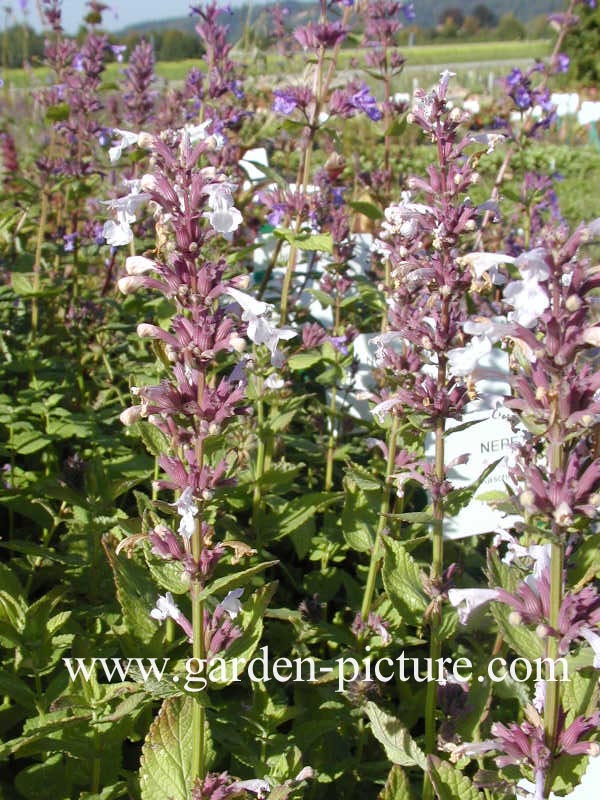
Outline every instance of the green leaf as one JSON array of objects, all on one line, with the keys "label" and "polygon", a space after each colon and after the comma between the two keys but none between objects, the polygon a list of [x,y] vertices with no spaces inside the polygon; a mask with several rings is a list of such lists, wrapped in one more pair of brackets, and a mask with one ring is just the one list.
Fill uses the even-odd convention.
[{"label": "green leaf", "polygon": [[385,786],[378,796],[377,800],[412,800],[409,781],[403,769],[399,765],[394,765],[389,774]]},{"label": "green leaf", "polygon": [[139,421],[135,427],[148,452],[155,456],[164,454],[169,451],[169,443],[165,434],[153,425],[147,422]]},{"label": "green leaf", "polygon": [[69,118],[70,114],[70,106],[66,103],[61,103],[49,107],[46,112],[45,117],[45,122],[56,122],[63,121]]},{"label": "green leaf", "polygon": [[528,660],[533,661],[538,658],[544,658],[545,645],[544,642],[534,631],[530,630],[522,624],[516,625],[510,622],[509,618],[511,611],[510,607],[498,602],[492,602],[491,609],[505,641],[518,655]]},{"label": "green leaf", "polygon": [[439,800],[481,800],[483,796],[467,776],[462,773],[448,762],[430,755],[428,759],[428,771]]},{"label": "green leaf", "polygon": [[22,455],[29,455],[42,449],[48,445],[52,440],[44,434],[34,429],[29,431],[22,431],[15,435],[12,443],[12,447],[14,451]]},{"label": "green leaf", "polygon": [[362,490],[367,491],[380,491],[382,486],[381,481],[380,481],[373,477],[372,471],[359,464],[352,462],[349,463],[349,468],[346,474],[347,478]]},{"label": "green leaf", "polygon": [[36,294],[33,283],[33,273],[19,273],[13,272],[11,278],[11,287],[15,294],[25,297]]},{"label": "green leaf", "polygon": [[387,714],[370,700],[366,705],[365,709],[371,724],[371,729],[374,736],[384,747],[387,757],[395,764],[402,766],[419,766],[425,770],[427,763],[426,757],[399,720]]},{"label": "green leaf", "polygon": [[322,354],[318,351],[314,352],[301,353],[291,356],[288,360],[288,365],[292,371],[302,371],[308,369],[318,363],[322,360]]},{"label": "green leaf", "polygon": [[343,493],[319,492],[310,492],[285,504],[282,510],[275,521],[276,528],[271,540],[277,540],[290,535],[313,518],[315,514],[340,501]]},{"label": "green leaf", "polygon": [[384,216],[383,212],[376,206],[370,202],[356,201],[348,204],[354,211],[372,220],[378,220],[383,218]]},{"label": "green leaf", "polygon": [[275,229],[272,233],[276,236],[284,239],[292,245],[301,250],[318,251],[332,253],[333,249],[333,241],[331,233],[317,234],[313,234],[306,232],[295,233],[294,231],[283,229]]},{"label": "green leaf", "polygon": [[239,625],[243,632],[242,636],[234,641],[223,656],[225,663],[223,667],[219,666],[212,672],[209,668],[210,686],[221,687],[229,685],[242,674],[253,655],[262,637],[264,616],[268,605],[277,587],[277,581],[263,587],[254,594],[251,600],[241,611]]},{"label": "green leaf", "polygon": [[386,136],[391,136],[395,137],[400,136],[404,133],[407,127],[407,115],[404,115],[403,117],[395,119],[390,126],[386,132]]},{"label": "green leaf", "polygon": [[192,728],[194,699],[186,696],[165,699],[150,729],[143,745],[140,772],[141,800],[189,800],[192,778]]},{"label": "green leaf", "polygon": [[380,492],[364,491],[358,487],[351,475],[346,475],[344,482],[345,494],[345,500],[341,518],[343,535],[348,545],[354,550],[361,552],[368,552],[373,548],[374,534],[377,525],[380,507]]},{"label": "green leaf", "polygon": [[146,568],[133,558],[116,557],[114,551],[106,544],[105,549],[112,569],[117,591],[117,597],[122,610],[124,623],[131,636],[136,640],[146,643],[150,642],[158,630],[157,625],[150,616],[150,611],[154,607],[157,597],[157,590]]},{"label": "green leaf", "polygon": [[262,562],[240,572],[235,572],[232,574],[224,576],[213,581],[201,592],[198,599],[203,600],[208,597],[245,585],[250,577],[266,569],[279,563],[276,559],[272,561]]},{"label": "green leaf", "polygon": [[152,554],[150,545],[146,544],[144,551],[147,566],[153,579],[164,589],[174,594],[179,595],[186,594],[190,589],[189,580],[185,580],[182,564],[177,561],[168,561]]},{"label": "green leaf", "polygon": [[414,622],[420,622],[428,604],[427,599],[422,588],[421,572],[416,562],[399,542],[384,537],[385,556],[382,574],[385,588],[394,605],[405,619]]}]

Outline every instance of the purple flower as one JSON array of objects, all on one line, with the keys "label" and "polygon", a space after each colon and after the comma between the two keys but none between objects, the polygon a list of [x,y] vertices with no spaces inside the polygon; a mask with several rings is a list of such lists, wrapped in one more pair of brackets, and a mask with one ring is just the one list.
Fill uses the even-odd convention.
[{"label": "purple flower", "polygon": [[407,21],[414,21],[416,18],[416,14],[414,6],[414,3],[410,2],[402,6],[402,11]]},{"label": "purple flower", "polygon": [[293,112],[297,105],[296,100],[290,92],[286,90],[274,90],[274,99],[272,107],[272,111],[286,115],[288,115]]},{"label": "purple flower", "polygon": [[506,82],[509,87],[513,88],[517,88],[521,83],[523,79],[523,75],[520,69],[514,67],[506,78]]},{"label": "purple flower", "polygon": [[287,209],[286,205],[283,203],[276,203],[266,218],[269,224],[273,225],[275,227],[279,226],[284,220],[286,215]]},{"label": "purple flower", "polygon": [[230,82],[229,87],[231,91],[238,100],[242,100],[245,98],[245,94],[241,80],[236,79]]},{"label": "purple flower", "polygon": [[570,64],[570,57],[565,53],[559,53],[556,59],[555,68],[558,73],[565,73],[568,71]]},{"label": "purple flower", "polygon": [[75,245],[77,238],[77,232],[69,234],[65,234],[63,237],[65,243],[64,246],[64,252],[73,252],[75,249]]},{"label": "purple flower", "polygon": [[514,94],[514,98],[515,102],[519,109],[524,110],[531,108],[532,102],[531,96],[528,90],[523,86],[519,86],[516,90]]},{"label": "purple flower", "polygon": [[127,48],[125,45],[111,45],[110,48],[112,52],[118,63],[123,63],[123,56]]},{"label": "purple flower", "polygon": [[364,112],[373,121],[378,121],[382,119],[382,112],[378,109],[376,101],[374,97],[370,92],[367,86],[363,85],[358,92],[353,95],[351,99],[352,104],[358,109]]}]

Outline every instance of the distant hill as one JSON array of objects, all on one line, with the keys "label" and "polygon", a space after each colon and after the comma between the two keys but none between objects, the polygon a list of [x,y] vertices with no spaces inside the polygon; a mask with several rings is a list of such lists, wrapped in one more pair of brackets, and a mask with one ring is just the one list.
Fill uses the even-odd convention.
[{"label": "distant hill", "polygon": [[[434,27],[442,11],[446,8],[459,8],[467,15],[476,5],[486,5],[499,18],[506,13],[512,13],[523,23],[541,15],[562,9],[566,4],[561,0],[487,0],[440,0],[415,0],[416,24],[423,28]],[[174,29],[190,32],[194,31],[195,22],[193,17],[187,16],[135,24],[121,30],[118,35],[123,36],[133,33],[142,35],[155,31]],[[289,9],[288,19],[291,26],[302,18],[307,19],[318,14],[318,4],[314,2],[301,2],[297,0],[281,1],[281,6]],[[231,15],[224,15],[222,19],[230,26],[230,38],[234,41],[240,38],[244,26],[248,20],[248,7],[244,5],[233,9]],[[251,24],[262,25],[268,19],[269,11],[275,4],[268,3],[251,6],[250,18]]]}]

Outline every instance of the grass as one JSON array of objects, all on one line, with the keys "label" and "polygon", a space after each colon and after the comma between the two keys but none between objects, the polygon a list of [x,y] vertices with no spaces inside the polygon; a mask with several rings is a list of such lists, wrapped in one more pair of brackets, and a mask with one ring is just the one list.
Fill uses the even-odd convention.
[{"label": "grass", "polygon": [[[404,51],[408,61],[409,72],[413,67],[442,66],[451,67],[465,63],[480,64],[485,69],[487,63],[504,61],[510,64],[548,56],[551,44],[548,40],[528,41],[461,43],[413,46]],[[283,60],[278,56],[273,54],[263,57],[255,52],[245,54],[237,52],[236,56],[239,60],[248,62],[251,74],[276,76],[283,71],[287,74],[301,74],[305,64],[304,56],[299,54],[290,59]],[[50,73],[46,68],[37,68],[28,71],[21,69],[9,69],[4,72],[4,78],[7,86],[22,88],[45,83]],[[203,66],[198,60],[187,59],[177,62],[158,62],[156,71],[160,78],[170,81],[181,81],[192,66]],[[118,81],[123,65],[112,63],[107,66],[105,77],[106,83],[113,83]],[[352,58],[360,54],[353,48],[341,51],[339,62],[339,69],[348,69]]]}]

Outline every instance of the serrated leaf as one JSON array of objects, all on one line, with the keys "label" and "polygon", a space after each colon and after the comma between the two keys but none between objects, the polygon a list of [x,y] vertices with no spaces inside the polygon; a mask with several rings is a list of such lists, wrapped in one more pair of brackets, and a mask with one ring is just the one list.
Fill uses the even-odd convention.
[{"label": "serrated leaf", "polygon": [[192,778],[192,728],[194,699],[186,696],[165,699],[150,729],[143,745],[140,770],[141,800],[189,800]]},{"label": "serrated leaf", "polygon": [[412,800],[409,781],[403,769],[399,765],[394,765],[389,774],[385,786],[378,796],[377,800]]},{"label": "serrated leaf", "polygon": [[189,592],[189,581],[184,578],[184,571],[182,565],[179,561],[174,561],[166,560],[152,554],[150,546],[146,544],[144,551],[147,566],[153,579],[164,589],[171,592],[172,594],[181,595]]},{"label": "serrated leaf", "polygon": [[279,563],[277,560],[266,562],[262,562],[246,569],[240,572],[235,572],[212,581],[199,595],[199,600],[203,600],[211,596],[231,590],[245,584],[250,577],[266,569]]},{"label": "serrated leaf", "polygon": [[11,288],[17,295],[25,297],[36,294],[33,283],[33,273],[20,273],[14,272],[11,277]]},{"label": "serrated leaf", "polygon": [[520,656],[530,661],[544,657],[545,647],[544,641],[533,631],[522,625],[515,625],[510,622],[509,618],[511,611],[510,607],[498,602],[492,602],[491,607],[492,612],[504,639],[509,646]]},{"label": "serrated leaf", "polygon": [[271,540],[277,540],[290,535],[313,518],[315,514],[336,503],[343,497],[342,493],[320,492],[311,492],[300,497],[294,499],[285,504],[280,514],[276,532],[271,536]]},{"label": "serrated leaf", "polygon": [[328,233],[313,234],[306,232],[297,233],[293,231],[285,229],[274,229],[273,234],[278,237],[282,238],[292,245],[301,250],[316,251],[325,252],[331,254],[333,250],[333,242],[332,235]]},{"label": "serrated leaf", "polygon": [[128,631],[134,639],[146,643],[150,642],[157,632],[157,626],[150,616],[150,611],[154,607],[158,592],[147,570],[133,558],[117,557],[109,545],[103,539],[103,545],[112,569],[117,592],[117,596],[123,615],[123,619]]},{"label": "serrated leaf", "polygon": [[434,756],[428,756],[428,772],[437,794],[439,800],[481,800],[483,796],[467,776],[462,773],[448,762],[440,759]]},{"label": "serrated leaf", "polygon": [[145,446],[149,453],[155,456],[164,454],[169,452],[169,443],[167,437],[157,427],[147,422],[141,421],[137,423],[136,428]]},{"label": "serrated leaf", "polygon": [[425,755],[399,720],[387,714],[370,700],[364,708],[371,723],[371,729],[374,736],[383,746],[388,757],[392,763],[402,766],[419,766],[426,770],[427,760]]},{"label": "serrated leaf", "polygon": [[417,564],[401,544],[388,538],[384,538],[385,556],[382,574],[384,585],[390,598],[400,613],[405,619],[420,622],[428,604],[427,600],[422,587],[421,572]]}]

